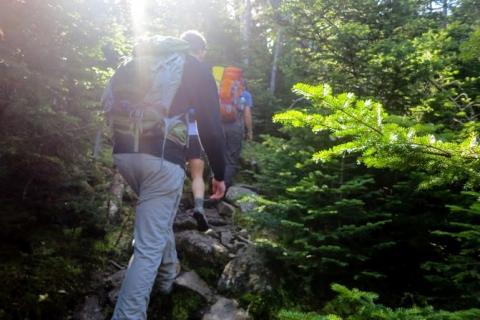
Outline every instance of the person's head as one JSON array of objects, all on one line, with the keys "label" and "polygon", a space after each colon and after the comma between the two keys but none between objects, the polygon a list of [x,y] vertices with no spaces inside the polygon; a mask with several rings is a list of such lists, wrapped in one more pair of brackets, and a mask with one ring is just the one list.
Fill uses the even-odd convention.
[{"label": "person's head", "polygon": [[248,85],[246,80],[244,78],[243,80],[243,84],[244,90],[248,91]]},{"label": "person's head", "polygon": [[189,53],[193,56],[200,60],[203,60],[206,54],[207,44],[205,39],[198,31],[192,30],[190,30],[185,32],[179,37],[183,40],[187,41],[190,45],[190,49]]}]

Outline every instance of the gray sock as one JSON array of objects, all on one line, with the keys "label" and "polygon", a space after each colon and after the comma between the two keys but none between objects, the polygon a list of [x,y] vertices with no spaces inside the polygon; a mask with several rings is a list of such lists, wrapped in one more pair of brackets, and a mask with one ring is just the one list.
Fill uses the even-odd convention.
[{"label": "gray sock", "polygon": [[204,212],[204,208],[203,203],[204,205],[204,199],[202,198],[195,198],[194,201],[194,210],[203,214]]}]

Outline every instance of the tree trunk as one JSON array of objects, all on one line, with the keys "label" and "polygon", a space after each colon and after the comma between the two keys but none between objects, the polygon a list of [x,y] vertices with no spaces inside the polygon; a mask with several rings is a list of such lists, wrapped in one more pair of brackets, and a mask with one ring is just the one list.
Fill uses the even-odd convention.
[{"label": "tree trunk", "polygon": [[102,146],[102,134],[103,128],[99,128],[96,134],[94,146],[93,153],[93,157],[94,159],[98,159],[99,158]]},{"label": "tree trunk", "polygon": [[448,23],[448,0],[443,0],[443,13],[444,23],[444,27],[447,27]]},{"label": "tree trunk", "polygon": [[278,60],[280,56],[281,52],[281,46],[283,39],[283,27],[280,27],[277,33],[273,55],[273,60],[271,74],[269,92],[270,90],[270,93],[274,94],[276,86],[276,82],[278,67]]},{"label": "tree trunk", "polygon": [[251,11],[252,11],[251,0],[245,0],[244,7],[244,11],[242,16],[241,31],[243,43],[242,44],[242,50],[244,62],[245,66],[248,67],[250,63],[249,55],[251,38],[251,27],[252,15]]}]

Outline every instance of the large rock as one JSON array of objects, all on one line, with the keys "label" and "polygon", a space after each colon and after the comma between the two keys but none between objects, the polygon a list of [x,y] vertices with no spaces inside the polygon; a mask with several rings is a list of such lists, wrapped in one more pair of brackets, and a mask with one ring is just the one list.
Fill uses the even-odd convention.
[{"label": "large rock", "polygon": [[234,237],[232,231],[228,230],[225,231],[221,232],[220,233],[220,239],[221,243],[227,247],[227,248],[231,248]]},{"label": "large rock", "polygon": [[215,302],[215,295],[205,281],[199,277],[195,271],[190,271],[188,272],[184,272],[179,275],[175,280],[175,284],[189,289],[197,293],[203,297],[206,301],[211,302]]},{"label": "large rock", "polygon": [[122,282],[126,274],[127,269],[122,269],[111,275],[106,279],[106,284],[109,289],[108,295],[108,299],[111,304],[115,304],[119,294]]},{"label": "large rock", "polygon": [[231,224],[231,222],[226,220],[231,220],[229,219],[225,219],[226,217],[220,215],[217,209],[215,208],[206,208],[205,210],[205,214],[210,224],[211,225],[216,227],[221,226],[225,226]]},{"label": "large rock", "polygon": [[221,218],[215,217],[209,217],[207,216],[208,221],[211,226],[215,226],[216,227],[221,226],[225,226],[229,224],[229,222]]},{"label": "large rock", "polygon": [[217,240],[203,233],[201,233],[195,230],[189,230],[177,233],[175,238],[176,238],[177,249],[178,253],[189,260],[192,263],[198,266],[223,266],[228,260],[228,249]]},{"label": "large rock", "polygon": [[239,207],[242,212],[248,212],[254,210],[256,206],[256,201],[257,193],[245,187],[235,186],[230,186],[224,198],[229,202],[232,203],[236,206]]},{"label": "large rock", "polygon": [[175,281],[176,285],[186,288],[195,292],[204,298],[211,305],[203,308],[200,311],[201,320],[245,320],[249,319],[248,313],[238,307],[238,303],[234,300],[229,299],[224,297],[215,295],[214,291],[210,288],[206,282],[199,277],[195,271],[188,271],[180,274]]},{"label": "large rock", "polygon": [[235,212],[235,207],[224,201],[220,201],[217,205],[217,209],[220,215],[229,218],[233,216]]},{"label": "large rock", "polygon": [[84,304],[80,308],[73,316],[73,320],[104,320],[105,318],[102,312],[102,308],[100,304],[98,296],[92,295],[94,296],[86,296]]},{"label": "large rock", "polygon": [[209,310],[202,318],[202,320],[246,320],[250,319],[248,314],[249,313],[238,307],[238,303],[234,300],[225,298],[220,296],[217,301],[211,306]]},{"label": "large rock", "polygon": [[271,275],[265,264],[265,259],[254,246],[250,245],[243,249],[239,250],[235,258],[230,261],[225,267],[223,272],[218,282],[217,286],[220,291],[227,292],[231,294],[241,294],[249,292],[262,293],[267,292],[271,290]]},{"label": "large rock", "polygon": [[[179,211],[176,216],[173,227],[175,232],[187,230],[197,230],[197,224],[193,216],[193,209],[189,209],[185,211]],[[231,223],[224,218],[223,218],[216,209],[205,209],[205,214],[211,226],[225,226]]]},{"label": "large rock", "polygon": [[178,212],[175,219],[173,227],[175,232],[181,231],[184,230],[190,230],[198,228],[196,222],[191,214],[187,212]]}]

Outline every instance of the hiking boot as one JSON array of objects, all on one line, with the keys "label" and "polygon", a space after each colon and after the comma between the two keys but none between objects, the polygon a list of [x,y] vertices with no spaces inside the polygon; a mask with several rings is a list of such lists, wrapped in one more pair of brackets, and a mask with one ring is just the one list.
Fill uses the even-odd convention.
[{"label": "hiking boot", "polygon": [[204,232],[211,228],[206,217],[205,214],[202,213],[198,211],[194,211],[193,216],[197,223],[197,229],[202,232]]}]

